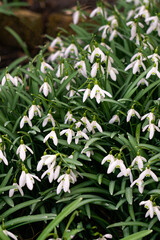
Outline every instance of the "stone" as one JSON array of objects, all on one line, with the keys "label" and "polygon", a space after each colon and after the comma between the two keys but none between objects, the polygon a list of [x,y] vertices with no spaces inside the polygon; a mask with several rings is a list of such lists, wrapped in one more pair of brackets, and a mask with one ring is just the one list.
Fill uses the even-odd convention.
[{"label": "stone", "polygon": [[20,47],[19,43],[17,41],[5,28],[7,26],[14,30],[21,38],[27,45],[29,48],[33,48],[43,42],[42,38],[43,30],[43,20],[41,14],[32,12],[33,11],[27,10],[17,9],[19,10],[14,10],[14,15],[9,16],[4,14],[0,13],[0,23],[1,21],[0,27],[0,31],[1,35],[0,39],[0,43],[4,45],[15,47]]}]

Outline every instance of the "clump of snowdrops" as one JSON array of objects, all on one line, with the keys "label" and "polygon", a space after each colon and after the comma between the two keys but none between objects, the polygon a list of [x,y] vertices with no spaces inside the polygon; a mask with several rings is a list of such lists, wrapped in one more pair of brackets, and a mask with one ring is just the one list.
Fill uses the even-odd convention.
[{"label": "clump of snowdrops", "polygon": [[[0,187],[1,197],[0,201],[1,221],[0,235],[2,239],[8,239],[7,235],[14,239],[18,239],[16,229],[28,223],[45,221],[46,226],[37,239],[100,239],[141,239],[148,234],[150,240],[157,239],[160,234],[160,192],[159,188],[160,172],[160,141],[159,137],[160,127],[160,70],[159,65],[160,55],[160,14],[158,10],[159,2],[155,0],[126,0],[118,1],[114,8],[104,7],[101,3],[97,3],[97,8],[92,11],[89,16],[83,12],[79,5],[73,15],[73,23],[70,27],[75,31],[75,35],[64,37],[62,33],[52,40],[49,36],[50,43],[42,48],[39,54],[25,66],[21,67],[20,62],[25,58],[17,60],[1,73],[0,96],[1,100],[0,111],[0,176],[1,182]],[[16,212],[23,209],[24,216],[14,217]],[[87,22],[86,18],[93,18],[93,22]]]}]

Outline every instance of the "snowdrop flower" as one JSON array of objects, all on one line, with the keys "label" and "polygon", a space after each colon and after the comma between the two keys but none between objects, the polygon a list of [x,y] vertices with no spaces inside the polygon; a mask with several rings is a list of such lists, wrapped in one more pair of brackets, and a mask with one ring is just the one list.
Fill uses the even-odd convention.
[{"label": "snowdrop flower", "polygon": [[63,51],[59,50],[49,56],[47,59],[48,62],[53,62],[54,61],[59,57],[63,57]]},{"label": "snowdrop flower", "polygon": [[116,159],[115,158],[112,154],[112,152],[111,152],[105,157],[104,157],[101,163],[103,165],[106,161],[110,163],[116,162],[115,161]]},{"label": "snowdrop flower", "polygon": [[105,55],[100,48],[96,47],[91,54],[90,58],[90,62],[93,63],[94,58],[96,57],[101,59],[101,62],[106,61],[106,56]]},{"label": "snowdrop flower", "polygon": [[143,16],[141,17],[145,18],[145,21],[148,25],[148,21],[147,23],[146,21],[150,16],[150,12],[149,14],[148,8],[147,10],[145,5],[141,5],[143,6],[138,7],[136,10],[140,11],[134,16],[135,19],[139,17],[139,16]]},{"label": "snowdrop flower", "polygon": [[68,124],[66,123],[71,124],[71,122],[76,122],[76,120],[77,119],[73,118],[73,115],[71,111],[68,111],[64,118],[64,123],[66,124]]},{"label": "snowdrop flower", "polygon": [[99,104],[101,102],[101,98],[102,100],[105,96],[106,94],[108,97],[112,97],[112,95],[108,92],[100,88],[98,84],[96,82],[95,84],[92,90],[91,89],[90,97],[91,99],[96,98],[97,103]]},{"label": "snowdrop flower", "polygon": [[131,35],[130,40],[132,40],[136,37],[137,31],[137,25],[139,25],[142,29],[144,26],[142,23],[134,21],[129,21],[129,23],[128,21],[126,25],[129,26],[131,26]]},{"label": "snowdrop flower", "polygon": [[148,81],[143,78],[137,83],[137,87],[141,86],[139,85],[144,85],[148,86],[149,85]]},{"label": "snowdrop flower", "polygon": [[120,125],[120,119],[118,115],[112,115],[114,116],[110,119],[109,124],[113,124],[114,122],[118,122],[118,125]]},{"label": "snowdrop flower", "polygon": [[131,166],[134,166],[136,162],[136,164],[137,164],[140,171],[142,171],[143,167],[143,162],[147,162],[147,160],[143,157],[139,155],[139,154],[138,152],[138,156],[136,156],[133,160],[131,164]]},{"label": "snowdrop flower", "polygon": [[79,22],[79,19],[81,15],[85,20],[86,18],[86,16],[82,13],[81,12],[78,8],[77,9],[73,14],[73,23],[76,24]]},{"label": "snowdrop flower", "polygon": [[81,152],[82,154],[85,153],[88,158],[90,158],[92,154],[93,156],[94,154],[95,153],[91,150],[87,150],[88,148],[89,147],[84,147],[84,150],[83,148]]},{"label": "snowdrop flower", "polygon": [[151,176],[152,177],[154,181],[158,182],[158,179],[154,172],[149,168],[147,166],[146,170],[145,170],[140,174],[139,179],[143,180],[145,177],[150,177]]},{"label": "snowdrop flower", "polygon": [[92,67],[91,72],[91,77],[93,78],[97,75],[97,71],[101,69],[102,74],[104,75],[104,68],[99,64],[101,63],[95,62]]},{"label": "snowdrop flower", "polygon": [[99,132],[103,133],[101,132],[103,132],[101,125],[100,127],[100,123],[99,125],[96,120],[93,120],[91,123],[92,132],[94,135],[95,131],[94,129],[97,128]]},{"label": "snowdrop flower", "polygon": [[[126,169],[126,176],[129,176],[131,184],[132,182],[133,184],[133,177],[130,166],[129,168]],[[117,175],[118,178],[124,176],[124,174],[125,173],[121,172]]]},{"label": "snowdrop flower", "polygon": [[142,116],[141,120],[145,120],[143,119],[148,118],[148,119],[151,124],[152,119],[154,122],[155,118],[155,114],[154,116],[153,112],[150,112],[148,113],[143,116]]},{"label": "snowdrop flower", "polygon": [[32,149],[28,147],[28,146],[24,144],[23,140],[21,140],[20,143],[21,143],[19,147],[17,149],[16,154],[19,155],[20,158],[23,162],[26,158],[26,151],[29,150],[32,155],[33,153]]},{"label": "snowdrop flower", "polygon": [[58,65],[58,69],[56,75],[57,78],[59,78],[63,75],[64,69],[64,63],[62,63]]},{"label": "snowdrop flower", "polygon": [[142,179],[139,178],[137,179],[133,182],[132,183],[130,186],[130,187],[134,187],[132,186],[136,184],[138,187],[139,192],[142,194],[144,189],[143,183],[144,183]]},{"label": "snowdrop flower", "polygon": [[81,120],[85,125],[88,131],[91,132],[92,130],[91,124],[86,116],[86,114],[84,114],[84,115],[81,119]]},{"label": "snowdrop flower", "polygon": [[48,169],[42,174],[41,179],[42,179],[46,176],[44,175],[48,175],[48,179],[50,183],[54,180],[56,180],[59,176],[61,168],[60,165],[58,165],[55,167],[54,168],[54,164],[50,164],[52,165],[48,165]]},{"label": "snowdrop flower", "polygon": [[84,139],[89,140],[89,138],[86,133],[82,131],[79,129],[76,134],[75,137],[75,144],[78,144],[80,138],[86,138]]},{"label": "snowdrop flower", "polygon": [[47,97],[50,91],[50,94],[52,92],[51,87],[47,82],[46,80],[42,85],[39,90],[40,93],[43,91],[44,96]]},{"label": "snowdrop flower", "polygon": [[153,202],[150,200],[146,200],[148,201],[144,201],[140,202],[139,206],[140,205],[144,205],[144,207],[148,209],[148,210],[145,216],[146,217],[150,216],[152,219],[154,215]]},{"label": "snowdrop flower", "polygon": [[9,190],[9,197],[12,197],[16,191],[19,191],[22,197],[23,195],[24,197],[24,193],[21,187],[15,182],[14,181],[13,186],[15,186],[15,188]]},{"label": "snowdrop flower", "polygon": [[35,175],[31,174],[26,171],[23,170],[20,177],[19,181],[19,185],[20,187],[24,187],[26,184],[28,188],[30,190],[34,189],[33,188],[33,186],[35,182],[34,178],[35,179],[39,181],[42,181]]},{"label": "snowdrop flower", "polygon": [[79,92],[84,91],[83,98],[83,102],[85,102],[90,95],[91,91],[90,87],[90,83],[87,88],[88,89],[82,89],[78,90]]},{"label": "snowdrop flower", "polygon": [[55,127],[55,121],[52,115],[50,114],[52,113],[48,113],[47,115],[48,116],[44,118],[46,119],[43,120],[42,126],[45,127],[49,121],[50,122],[51,122],[53,127]]},{"label": "snowdrop flower", "polygon": [[110,234],[106,234],[104,235],[103,235],[96,239],[97,240],[105,240],[113,238],[112,237],[112,235]]},{"label": "snowdrop flower", "polygon": [[67,143],[70,144],[72,140],[72,137],[76,135],[75,134],[73,130],[71,129],[65,129],[60,132],[60,136],[62,136],[64,133],[67,137]]},{"label": "snowdrop flower", "polygon": [[140,116],[138,112],[132,108],[127,112],[127,120],[125,121],[129,122],[131,118],[132,117],[136,115],[140,120]]},{"label": "snowdrop flower", "polygon": [[157,215],[158,220],[160,221],[160,206],[153,206],[154,214]]},{"label": "snowdrop flower", "polygon": [[35,101],[33,101],[32,105],[29,109],[29,118],[31,121],[34,116],[35,115],[39,115],[39,117],[41,117],[41,113],[38,106],[35,105]]},{"label": "snowdrop flower", "polygon": [[58,36],[51,42],[50,47],[50,48],[54,48],[56,45],[60,45],[58,46],[63,47],[63,43],[62,39]]},{"label": "snowdrop flower", "polygon": [[32,127],[32,123],[30,119],[29,119],[27,115],[24,115],[20,122],[20,128],[23,128],[24,124],[27,123],[28,123],[29,126]]},{"label": "snowdrop flower", "polygon": [[107,79],[109,74],[111,78],[113,81],[116,81],[117,76],[115,75],[120,73],[117,71],[118,70],[114,68],[110,66],[111,67],[107,67]]},{"label": "snowdrop flower", "polygon": [[45,74],[46,72],[47,74],[47,69],[51,69],[49,70],[53,71],[53,68],[50,66],[52,65],[50,65],[44,61],[41,62],[41,67],[40,68],[41,72]]},{"label": "snowdrop flower", "polygon": [[[64,76],[60,82],[61,84],[67,79],[68,79],[69,76],[65,76],[65,78]],[[69,92],[70,88],[70,82],[69,82],[66,87],[66,88]],[[71,82],[76,83],[74,79],[71,80],[73,81]]]},{"label": "snowdrop flower", "polygon": [[78,72],[81,74],[86,78],[87,78],[87,75],[86,64],[84,60],[82,60],[78,62],[74,65],[74,68],[78,68]]},{"label": "snowdrop flower", "polygon": [[77,58],[78,54],[78,50],[75,44],[73,44],[73,43],[69,45],[66,50],[64,54],[64,57],[67,58],[71,52],[73,54],[74,53]]},{"label": "snowdrop flower", "polygon": [[151,21],[152,21],[149,28],[148,29],[146,33],[146,34],[150,34],[152,31],[157,30],[158,32],[159,37],[160,35],[160,22],[158,16],[152,16],[150,17],[149,17],[145,20],[146,22],[147,23]]},{"label": "snowdrop flower", "polygon": [[45,143],[49,138],[53,140],[53,143],[56,147],[58,143],[58,139],[57,136],[55,132],[55,128],[53,127],[51,132],[47,135],[46,136],[43,141]]},{"label": "snowdrop flower", "polygon": [[128,11],[128,14],[126,20],[128,20],[133,16],[135,15],[135,10],[132,10]]},{"label": "snowdrop flower", "polygon": [[19,239],[15,236],[17,235],[15,235],[9,231],[5,229],[4,231],[3,229],[3,232],[5,235],[10,237],[15,240],[17,240]]},{"label": "snowdrop flower", "polygon": [[13,82],[11,83],[16,86],[18,85],[18,84],[15,78],[14,78],[8,73],[6,73],[4,77],[3,76],[1,84],[3,87],[6,82],[7,81]]},{"label": "snowdrop flower", "polygon": [[21,78],[17,76],[14,77],[15,85],[16,86],[18,86],[18,82],[21,82],[19,83],[23,84],[23,82]]},{"label": "snowdrop flower", "polygon": [[152,139],[154,135],[155,129],[159,132],[160,132],[160,128],[159,130],[158,126],[156,126],[153,122],[155,121],[152,120],[149,124],[144,127],[143,127],[142,131],[144,132],[148,127],[149,135],[149,139]]},{"label": "snowdrop flower", "polygon": [[122,174],[124,175],[122,176],[127,176],[127,173],[126,168],[124,164],[123,160],[119,159],[121,158],[116,158],[114,162],[110,162],[107,172],[107,174],[109,174],[115,170],[115,168],[119,168],[120,169]]},{"label": "snowdrop flower", "polygon": [[112,30],[111,26],[107,24],[108,25],[101,26],[98,30],[98,31],[102,31],[103,29],[102,36],[101,35],[102,39],[106,39],[108,33],[112,31]]},{"label": "snowdrop flower", "polygon": [[73,175],[73,171],[71,174],[71,170],[67,170],[67,172],[59,177],[57,181],[59,184],[57,188],[57,194],[59,194],[63,188],[64,192],[69,192],[70,194],[70,188],[69,190],[70,186],[70,182],[73,183],[75,183],[76,179],[75,175]]},{"label": "snowdrop flower", "polygon": [[4,154],[0,148],[0,163],[3,161],[5,165],[8,165],[8,160],[6,159],[6,155],[4,151]]},{"label": "snowdrop flower", "polygon": [[56,162],[56,159],[58,155],[58,154],[51,155],[47,154],[44,154],[41,158],[37,165],[37,171],[40,171],[42,169],[43,165],[49,165],[54,163],[55,166]]},{"label": "snowdrop flower", "polygon": [[130,63],[125,69],[125,71],[126,71],[131,68],[133,68],[132,73],[133,71],[133,75],[134,74],[138,72],[140,72],[140,67],[143,67],[144,70],[146,70],[146,68],[144,64],[141,59],[136,59],[136,60]]},{"label": "snowdrop flower", "polygon": [[154,54],[148,56],[148,58],[152,60],[152,61],[156,63],[156,66],[158,66],[158,61],[160,60],[160,56],[155,52]]},{"label": "snowdrop flower", "polygon": [[146,79],[147,79],[152,75],[157,75],[159,79],[160,77],[160,71],[159,73],[158,68],[155,62],[153,66],[154,67],[152,67],[148,73],[147,72]]},{"label": "snowdrop flower", "polygon": [[107,17],[107,13],[105,9],[104,10],[99,6],[93,10],[90,14],[90,18],[91,18],[97,15],[101,15],[105,17],[106,18]]}]

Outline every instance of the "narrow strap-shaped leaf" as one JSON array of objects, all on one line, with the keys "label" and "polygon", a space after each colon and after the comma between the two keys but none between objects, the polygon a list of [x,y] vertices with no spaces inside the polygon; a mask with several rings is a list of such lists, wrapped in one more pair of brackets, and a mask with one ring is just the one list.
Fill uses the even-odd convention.
[{"label": "narrow strap-shaped leaf", "polygon": [[143,237],[148,235],[152,233],[152,230],[144,230],[139,232],[138,232],[130,235],[121,239],[122,240],[137,240],[142,238]]}]

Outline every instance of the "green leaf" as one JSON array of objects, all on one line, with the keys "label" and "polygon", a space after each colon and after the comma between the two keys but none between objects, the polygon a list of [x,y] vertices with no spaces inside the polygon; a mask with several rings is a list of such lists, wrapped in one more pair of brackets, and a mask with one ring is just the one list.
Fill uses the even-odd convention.
[{"label": "green leaf", "polygon": [[10,169],[3,180],[0,186],[0,188],[3,187],[5,187],[7,184],[9,180],[12,175],[13,167],[10,168]]},{"label": "green leaf", "polygon": [[45,228],[37,239],[38,240],[45,240],[48,236],[48,235],[60,222],[72,212],[79,207],[79,204],[82,200],[82,198],[80,198],[76,200],[71,203],[65,207],[57,217],[48,224],[46,228]]},{"label": "green leaf", "polygon": [[115,181],[110,181],[109,187],[109,191],[112,196],[114,191],[115,185]]},{"label": "green leaf", "polygon": [[139,239],[152,233],[152,230],[144,230],[139,232],[138,232],[130,235],[121,239],[122,240],[139,240]]},{"label": "green leaf", "polygon": [[131,187],[127,187],[125,191],[126,200],[127,200],[130,205],[134,202],[133,201],[132,188]]}]

